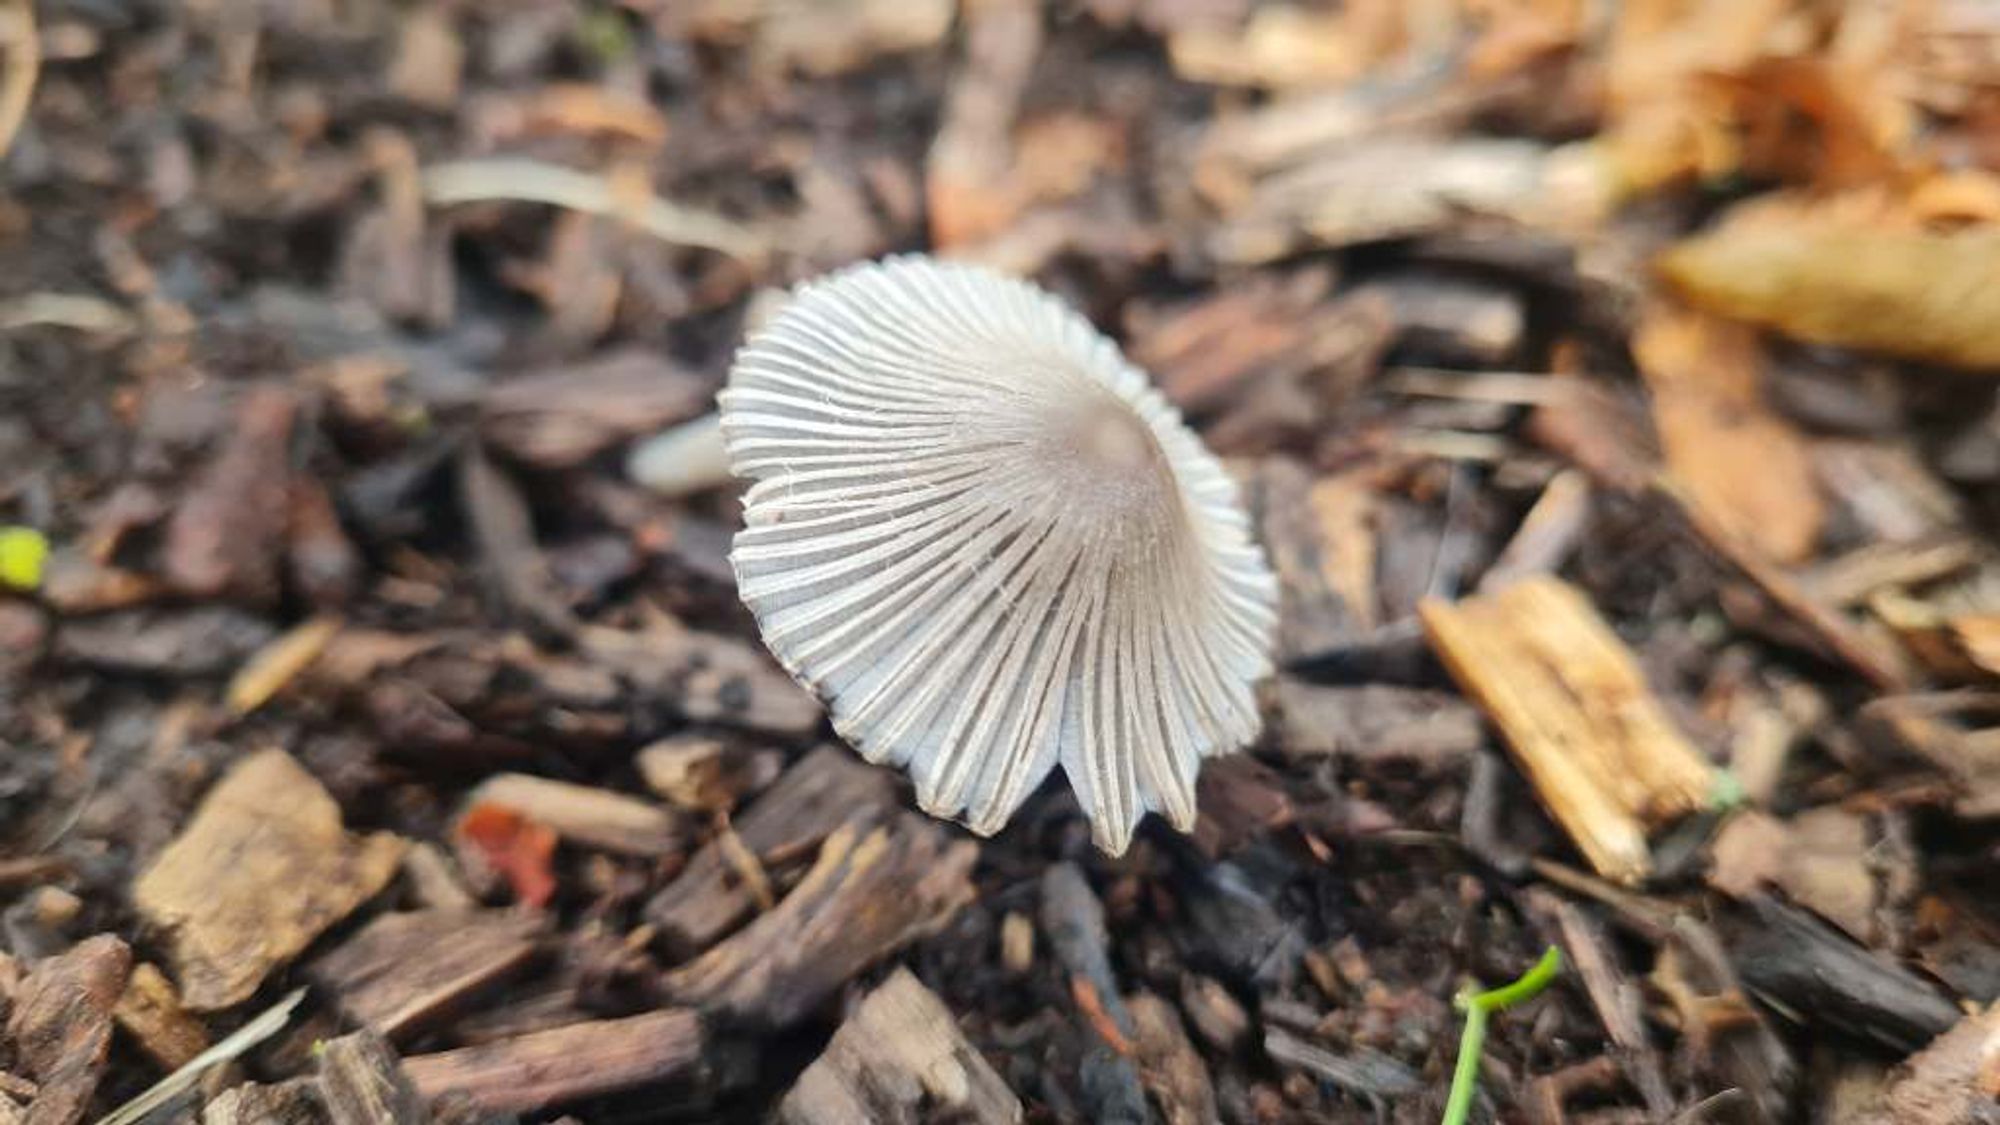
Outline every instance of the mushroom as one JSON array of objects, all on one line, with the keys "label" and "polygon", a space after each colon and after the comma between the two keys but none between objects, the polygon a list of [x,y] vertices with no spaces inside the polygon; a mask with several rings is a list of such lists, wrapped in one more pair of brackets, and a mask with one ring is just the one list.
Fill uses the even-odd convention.
[{"label": "mushroom", "polygon": [[719,403],[730,469],[750,483],[732,555],[740,592],[779,662],[826,703],[836,731],[870,761],[907,770],[923,810],[988,835],[1000,829],[1055,765],[1061,764],[1104,852],[1121,855],[1145,811],[1161,811],[1180,831],[1192,830],[1201,760],[1243,747],[1261,725],[1252,686],[1270,671],[1277,583],[1250,532],[1231,478],[1143,374],[1081,316],[1038,287],[974,267],[910,255],[851,267],[804,286],[738,353]]}]

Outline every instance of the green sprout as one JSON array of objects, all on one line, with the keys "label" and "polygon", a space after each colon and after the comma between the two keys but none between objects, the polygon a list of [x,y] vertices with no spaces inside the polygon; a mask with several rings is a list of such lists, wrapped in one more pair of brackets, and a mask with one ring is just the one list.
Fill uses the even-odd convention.
[{"label": "green sprout", "polygon": [[0,528],[0,586],[26,592],[32,592],[40,587],[50,549],[47,539],[39,532],[29,528],[7,526]]},{"label": "green sprout", "polygon": [[1441,1125],[1466,1125],[1471,1109],[1487,1023],[1492,1014],[1534,998],[1555,978],[1563,964],[1559,949],[1550,945],[1535,965],[1515,981],[1496,989],[1461,993],[1456,1002],[1466,1015],[1450,1092]]}]

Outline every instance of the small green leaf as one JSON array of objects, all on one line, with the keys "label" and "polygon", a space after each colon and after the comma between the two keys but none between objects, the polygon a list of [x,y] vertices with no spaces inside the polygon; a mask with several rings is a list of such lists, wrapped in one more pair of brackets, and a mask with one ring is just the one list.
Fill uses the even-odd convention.
[{"label": "small green leaf", "polygon": [[43,579],[46,561],[50,551],[48,541],[40,532],[30,528],[8,526],[0,528],[0,586],[20,591],[29,592],[39,589]]}]

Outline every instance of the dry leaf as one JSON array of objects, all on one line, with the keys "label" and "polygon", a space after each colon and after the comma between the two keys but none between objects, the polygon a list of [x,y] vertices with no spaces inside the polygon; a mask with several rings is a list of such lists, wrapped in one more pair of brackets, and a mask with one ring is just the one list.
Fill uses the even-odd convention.
[{"label": "dry leaf", "polygon": [[1697,502],[1736,535],[1753,543],[1775,562],[1798,562],[1809,556],[1819,537],[1825,513],[1808,447],[1793,426],[1765,404],[1762,389],[1763,355],[1751,330],[1697,313],[1656,305],[1646,311],[1632,341],[1633,351],[1653,397],[1653,414],[1670,472]]},{"label": "dry leaf", "polygon": [[1676,245],[1662,256],[1658,266],[1666,280],[1696,304],[1726,316],[1763,325],[1808,342],[1841,346],[1972,370],[2000,371],[2000,232],[1983,229],[1950,235],[1914,231],[1816,228],[1802,224],[1734,224]]}]

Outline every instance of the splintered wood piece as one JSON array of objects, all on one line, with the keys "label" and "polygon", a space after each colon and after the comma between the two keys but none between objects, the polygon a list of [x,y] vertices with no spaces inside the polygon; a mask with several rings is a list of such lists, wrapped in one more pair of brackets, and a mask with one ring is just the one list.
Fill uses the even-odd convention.
[{"label": "splintered wood piece", "polygon": [[1420,615],[1434,650],[1464,691],[1477,702],[1499,728],[1546,805],[1601,876],[1628,884],[1640,882],[1651,869],[1646,830],[1706,807],[1717,783],[1714,768],[1672,724],[1646,685],[1634,657],[1579,591],[1553,577],[1532,577],[1498,591],[1451,604],[1433,600],[1420,605]]},{"label": "splintered wood piece", "polygon": [[334,997],[343,1014],[393,1040],[404,1040],[454,1013],[470,997],[525,968],[536,955],[543,920],[537,915],[499,910],[441,909],[383,915],[311,966],[308,976]]},{"label": "splintered wood piece", "polygon": [[810,1014],[852,976],[916,938],[935,932],[975,896],[969,875],[979,849],[969,840],[955,841],[936,823],[907,812],[890,825],[869,831],[850,823],[826,838],[815,866],[778,906],[696,960],[665,975],[665,991],[677,1001],[732,1020],[772,1027],[787,1026]]},{"label": "splintered wood piece", "polygon": [[318,782],[281,749],[255,753],[236,764],[209,792],[189,824],[136,881],[133,893],[138,912],[165,934],[185,1006],[194,1011],[214,1011],[248,999],[272,970],[290,961],[316,937],[384,888],[397,870],[406,843],[390,833],[354,836],[343,829],[339,808]]},{"label": "splintered wood piece", "polygon": [[406,1058],[402,1067],[419,1094],[430,1103],[449,1094],[461,1095],[476,1107],[492,1114],[526,1113],[672,1078],[694,1067],[702,1057],[703,1035],[697,1014],[681,1009],[665,1009],[627,1018],[580,1023],[487,1044]]},{"label": "splintered wood piece", "polygon": [[26,1125],[76,1125],[88,1110],[106,1062],[113,1025],[113,1010],[125,986],[131,960],[129,948],[114,936],[102,935],[83,941],[65,953],[41,961],[25,976],[15,996],[5,1029],[19,1062],[39,1088],[22,1118]]},{"label": "splintered wood piece", "polygon": [[467,811],[491,805],[512,810],[574,845],[626,855],[655,858],[677,853],[686,839],[681,818],[672,811],[646,800],[621,793],[528,775],[500,773],[477,786],[464,801]]},{"label": "splintered wood piece", "polygon": [[985,1059],[966,1041],[944,1004],[906,969],[899,968],[861,1002],[835,1035],[817,1061],[807,1068],[778,1108],[779,1125],[916,1125],[942,1116],[965,1125],[995,1125],[1023,1120],[1023,1106]]},{"label": "splintered wood piece", "polygon": [[323,1042],[318,1052],[318,1085],[330,1125],[424,1125],[428,1118],[419,1095],[386,1042],[374,1032],[365,1030]]},{"label": "splintered wood piece", "polygon": [[114,1012],[118,1023],[151,1058],[167,1071],[177,1070],[211,1046],[205,1027],[185,1011],[171,982],[159,968],[150,963],[139,963],[132,971]]},{"label": "splintered wood piece", "polygon": [[[790,769],[732,825],[738,838],[768,869],[787,856],[804,855],[842,825],[852,823],[871,826],[885,820],[896,806],[894,779],[887,771],[867,765],[844,748],[830,745],[817,748]],[[645,917],[656,929],[664,950],[684,958],[711,946],[751,914],[756,904],[752,888],[736,876],[721,843],[713,840],[696,854],[681,875],[655,895],[646,908]]]}]

